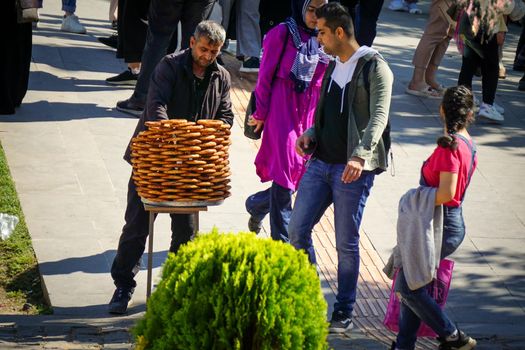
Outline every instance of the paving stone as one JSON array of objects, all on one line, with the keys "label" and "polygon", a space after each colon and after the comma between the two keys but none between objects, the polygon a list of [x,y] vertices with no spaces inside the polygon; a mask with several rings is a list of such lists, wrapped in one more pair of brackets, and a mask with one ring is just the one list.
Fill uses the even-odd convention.
[{"label": "paving stone", "polygon": [[362,335],[357,335],[352,333],[348,336],[340,335],[329,335],[328,340],[329,344],[333,349],[342,350],[383,350],[387,347],[383,343],[369,339]]},{"label": "paving stone", "polygon": [[128,343],[120,343],[122,344],[114,343],[110,343],[108,344],[104,344],[103,348],[101,349],[106,350],[131,350],[133,347],[134,346]]},{"label": "paving stone", "polygon": [[103,335],[103,340],[104,344],[121,343],[128,343],[130,342],[132,337],[128,331],[117,331],[113,332],[105,333]]}]

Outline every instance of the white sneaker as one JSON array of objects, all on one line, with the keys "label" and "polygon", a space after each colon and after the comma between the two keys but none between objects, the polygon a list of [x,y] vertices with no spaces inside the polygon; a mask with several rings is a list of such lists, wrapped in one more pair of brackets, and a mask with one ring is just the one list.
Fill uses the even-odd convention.
[{"label": "white sneaker", "polygon": [[[505,113],[505,109],[501,106],[494,102],[493,105],[492,105],[497,112],[503,115]],[[474,97],[474,108],[475,112],[479,112],[480,108],[480,100],[476,97]]]},{"label": "white sneaker", "polygon": [[393,11],[406,11],[408,10],[403,0],[391,0],[390,4],[388,5],[388,9],[392,10]]},{"label": "white sneaker", "polygon": [[408,9],[408,12],[411,14],[422,14],[422,11],[419,7],[418,9],[417,3],[413,2],[411,3],[405,3],[405,5]]},{"label": "white sneaker", "polygon": [[504,121],[504,119],[503,115],[498,112],[494,107],[493,105],[488,105],[490,104],[483,103],[480,108],[479,112],[478,113],[478,117],[480,117],[488,119],[492,121],[497,122],[499,123]]},{"label": "white sneaker", "polygon": [[505,113],[505,109],[502,106],[498,105],[495,101],[493,104],[494,109],[499,113],[503,115]]},{"label": "white sneaker", "polygon": [[64,16],[61,27],[61,31],[73,33],[84,34],[86,33],[86,29],[79,21],[78,17],[75,15]]}]

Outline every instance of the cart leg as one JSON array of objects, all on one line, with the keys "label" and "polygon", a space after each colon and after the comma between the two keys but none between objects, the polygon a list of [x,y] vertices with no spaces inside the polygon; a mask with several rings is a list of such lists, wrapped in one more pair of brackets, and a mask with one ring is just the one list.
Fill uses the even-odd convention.
[{"label": "cart leg", "polygon": [[194,222],[194,235],[196,235],[198,233],[199,229],[199,213],[198,211],[193,214]]},{"label": "cart leg", "polygon": [[149,222],[148,245],[148,250],[147,283],[147,290],[146,299],[150,298],[151,293],[152,283],[152,266],[153,250],[154,228],[154,221],[155,219],[153,211],[149,211]]}]

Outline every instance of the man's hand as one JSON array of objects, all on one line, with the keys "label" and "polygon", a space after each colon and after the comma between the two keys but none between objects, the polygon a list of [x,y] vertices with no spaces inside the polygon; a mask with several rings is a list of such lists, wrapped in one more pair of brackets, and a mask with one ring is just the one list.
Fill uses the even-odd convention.
[{"label": "man's hand", "polygon": [[253,126],[255,126],[254,132],[258,132],[262,129],[264,125],[264,121],[256,119],[255,119],[252,114],[250,117],[249,115],[248,125]]},{"label": "man's hand", "polygon": [[295,148],[296,151],[299,155],[304,157],[307,154],[303,151],[307,149],[308,149],[310,145],[312,142],[312,138],[306,134],[302,134],[296,141]]},{"label": "man's hand", "polygon": [[350,183],[357,180],[361,175],[364,165],[364,160],[358,157],[352,157],[347,163],[342,175],[341,181],[345,183]]}]

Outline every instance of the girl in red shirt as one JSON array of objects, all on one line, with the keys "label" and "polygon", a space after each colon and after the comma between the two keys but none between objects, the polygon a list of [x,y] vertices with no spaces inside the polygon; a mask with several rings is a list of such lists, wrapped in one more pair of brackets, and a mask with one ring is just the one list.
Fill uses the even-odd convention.
[{"label": "girl in red shirt", "polygon": [[438,188],[436,196],[436,205],[443,205],[444,224],[443,233],[443,244],[441,254],[441,258],[451,255],[459,246],[465,237],[465,229],[461,206],[464,196],[472,175],[477,166],[476,147],[467,130],[467,126],[474,120],[472,109],[469,104],[472,94],[465,86],[459,86],[450,89],[448,94],[444,96],[440,111],[441,118],[445,125],[445,136],[440,137],[437,141],[438,145],[432,154],[424,163],[421,172],[421,184]]},{"label": "girl in red shirt", "polygon": [[[472,92],[464,86],[448,88],[444,95],[440,109],[440,115],[444,125],[445,135],[437,140],[438,145],[432,154],[424,163],[421,170],[421,186],[437,187],[435,205],[443,205],[443,240],[441,254],[442,259],[451,254],[458,248],[465,236],[465,228],[461,205],[467,188],[477,164],[476,147],[467,130],[468,125],[474,121],[473,109],[474,105]],[[414,350],[417,337],[417,332],[422,320],[434,330],[439,336],[440,350],[469,350],[475,347],[476,341],[458,329],[436,302],[428,293],[427,285],[413,291],[409,288],[404,275],[400,269],[396,282],[395,290],[400,294],[402,299],[399,322],[399,332],[395,341],[392,345],[392,350]]]}]

